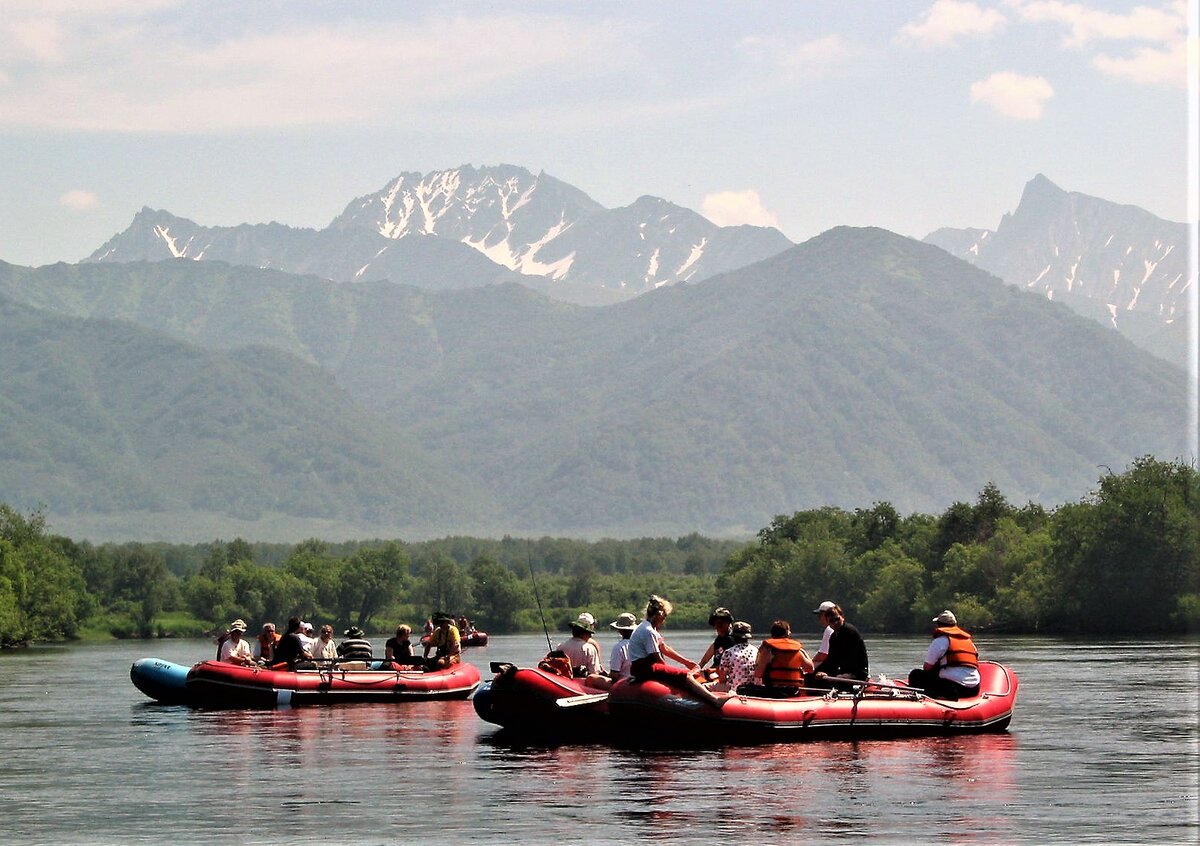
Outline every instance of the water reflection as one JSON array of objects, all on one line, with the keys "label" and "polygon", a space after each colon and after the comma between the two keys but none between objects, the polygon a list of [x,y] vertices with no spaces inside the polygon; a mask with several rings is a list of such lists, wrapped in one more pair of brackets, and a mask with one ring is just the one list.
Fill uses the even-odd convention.
[{"label": "water reflection", "polygon": [[[0,664],[0,758],[4,761],[6,800],[4,843],[160,843],[170,840],[228,843],[389,842],[423,841],[560,843],[564,840],[701,842],[932,841],[975,843],[1058,842],[1197,842],[1198,727],[1195,644],[1107,644],[1022,638],[993,641],[990,654],[1014,665],[1023,680],[1011,734],[895,741],[830,741],[701,750],[646,750],[585,744],[545,745],[514,738],[479,721],[469,702],[372,705],[264,711],[201,711],[150,704],[126,681],[130,662],[144,654],[138,644],[86,645],[60,653],[42,649]],[[871,653],[883,669],[908,665],[924,646],[918,639],[880,638]],[[545,641],[497,638],[490,649],[500,660],[545,652]],[[707,644],[707,633],[672,633],[672,645],[696,656]],[[195,644],[161,644],[164,658],[185,664]],[[1061,681],[1064,654],[1073,669],[1071,684]],[[1148,684],[1114,684],[1134,675]],[[1149,647],[1162,659],[1145,663]]]}]

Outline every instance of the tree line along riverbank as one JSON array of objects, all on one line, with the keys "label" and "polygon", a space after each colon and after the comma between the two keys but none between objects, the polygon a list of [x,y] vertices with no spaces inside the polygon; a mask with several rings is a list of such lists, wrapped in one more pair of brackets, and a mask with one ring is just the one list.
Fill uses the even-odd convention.
[{"label": "tree line along riverbank", "polygon": [[1119,473],[1106,473],[1087,497],[1053,508],[1013,504],[991,483],[971,502],[956,502],[939,514],[900,514],[886,501],[852,511],[828,506],[776,517],[750,541],[700,537],[599,540],[450,537],[418,543],[390,540],[331,543],[312,538],[293,545],[251,543],[242,539],[191,545],[157,543],[93,544],[54,535],[41,512],[22,514],[0,503],[0,645],[89,637],[195,636],[213,631],[233,619],[281,622],[290,616],[383,632],[404,621],[419,626],[434,608],[468,614],[484,631],[540,631],[543,617],[556,630],[585,609],[606,620],[625,610],[639,613],[650,592],[670,597],[675,604],[674,626],[703,627],[713,606],[726,606],[761,630],[777,617],[806,621],[816,603],[833,598],[863,631],[923,632],[936,612],[952,607],[966,626],[980,631],[1123,634],[1200,631],[1200,474],[1193,464],[1146,456]]}]

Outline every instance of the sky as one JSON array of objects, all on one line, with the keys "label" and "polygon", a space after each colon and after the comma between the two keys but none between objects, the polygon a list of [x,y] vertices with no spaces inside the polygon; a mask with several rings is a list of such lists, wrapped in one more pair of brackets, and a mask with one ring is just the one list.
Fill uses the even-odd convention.
[{"label": "sky", "polygon": [[2,0],[0,21],[0,261],[31,265],[83,259],[148,205],[210,226],[268,222],[323,228],[356,196],[375,192],[398,173],[506,163],[549,173],[614,208],[651,194],[701,212],[717,223],[773,225],[798,242],[838,225],[874,225],[919,238],[942,226],[994,228],[1038,172],[1065,189],[1139,206],[1170,220],[1194,219],[1196,173],[1189,174],[1189,50],[1196,74],[1197,0],[1133,3],[1098,0],[988,0],[674,3],[480,2],[439,3],[134,0]]}]

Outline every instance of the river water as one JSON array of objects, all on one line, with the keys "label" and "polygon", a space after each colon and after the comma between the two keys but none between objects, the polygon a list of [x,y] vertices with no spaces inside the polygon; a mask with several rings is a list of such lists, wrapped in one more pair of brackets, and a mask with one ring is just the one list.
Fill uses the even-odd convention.
[{"label": "river water", "polygon": [[[799,843],[840,840],[898,843],[1196,843],[1200,838],[1198,812],[1200,641],[1107,642],[1028,638],[980,638],[981,654],[1014,667],[1022,683],[1010,732],[992,736],[861,742],[831,741],[746,748],[643,752],[583,744],[550,747],[516,744],[476,717],[470,702],[374,704],[258,711],[205,712],[151,703],[128,682],[129,664],[149,655],[187,665],[210,655],[208,641],[121,642],[0,652],[0,842],[60,844],[123,843],[348,843],[360,846],[414,842],[632,843],[635,839],[678,842]],[[906,637],[869,637],[873,671],[901,678],[924,651],[926,640]],[[546,651],[544,637],[493,637],[491,647],[467,652],[488,678],[488,661],[532,662]],[[698,658],[708,635],[668,630],[668,644]]]}]

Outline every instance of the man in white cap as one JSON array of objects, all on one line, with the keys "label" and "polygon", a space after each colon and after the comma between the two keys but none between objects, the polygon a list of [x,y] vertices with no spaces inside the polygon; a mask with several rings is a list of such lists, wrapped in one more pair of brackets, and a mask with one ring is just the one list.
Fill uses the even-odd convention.
[{"label": "man in white cap", "polygon": [[812,659],[815,666],[819,666],[829,656],[830,640],[834,630],[829,624],[828,613],[839,607],[833,601],[825,600],[813,612],[817,617],[818,623],[824,626],[820,647]]},{"label": "man in white cap", "polygon": [[969,633],[958,626],[958,622],[953,612],[945,610],[932,620],[934,624],[933,639],[927,651],[922,669],[913,669],[909,675],[909,685],[924,690],[929,697],[951,700],[956,700],[977,695],[980,687],[980,676],[978,670],[978,652]]},{"label": "man in white cap", "polygon": [[570,661],[576,677],[582,677],[604,673],[599,648],[592,636],[595,632],[595,617],[587,612],[583,612],[571,623],[572,637],[560,644],[557,649],[565,654]]},{"label": "man in white cap", "polygon": [[243,637],[248,627],[242,619],[235,619],[228,628],[228,638],[221,644],[219,661],[244,666],[253,666],[255,662],[250,645]]}]

